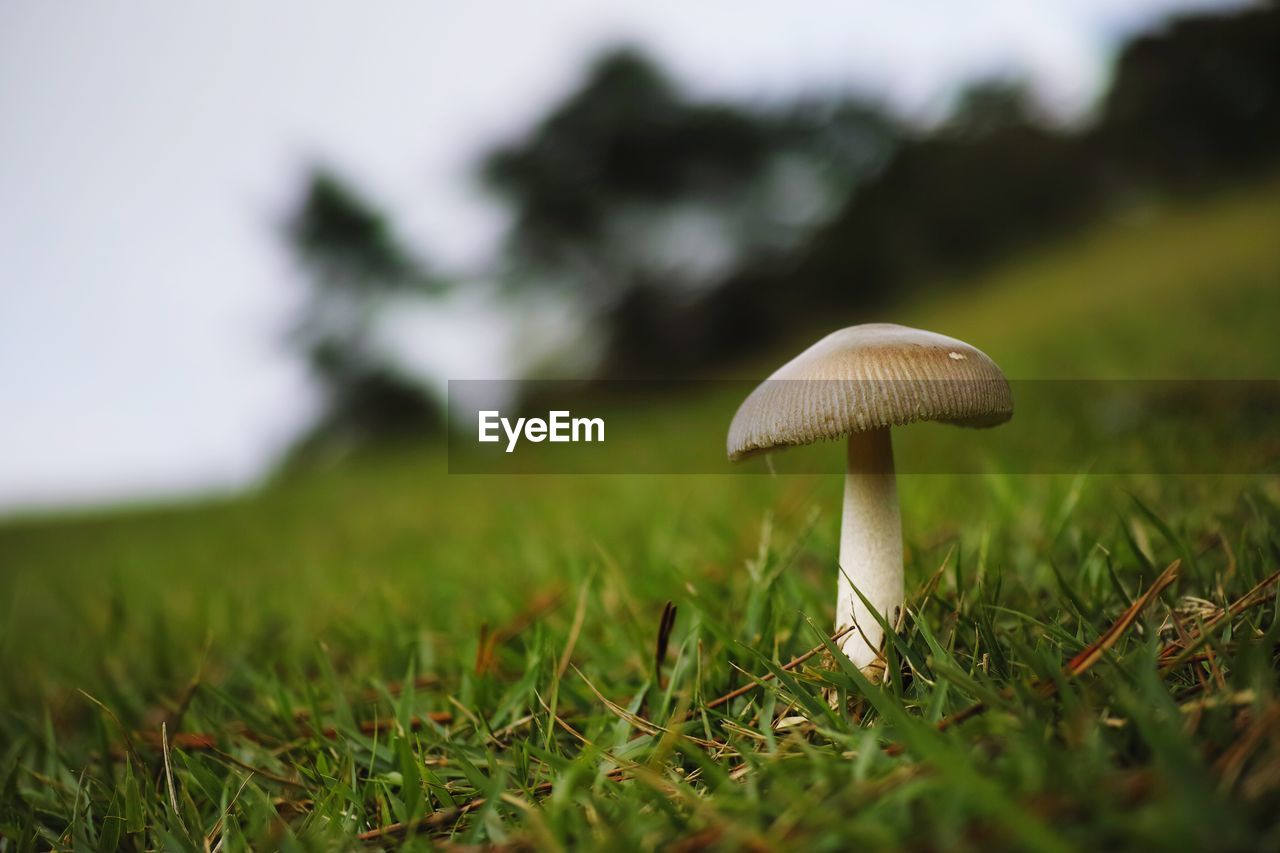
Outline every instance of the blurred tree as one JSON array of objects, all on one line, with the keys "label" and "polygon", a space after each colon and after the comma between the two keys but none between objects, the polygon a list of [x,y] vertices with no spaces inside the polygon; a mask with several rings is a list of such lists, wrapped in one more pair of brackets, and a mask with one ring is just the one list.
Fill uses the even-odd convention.
[{"label": "blurred tree", "polygon": [[321,168],[310,173],[299,206],[287,222],[286,235],[310,286],[308,299],[289,339],[306,359],[325,396],[324,410],[318,423],[299,445],[296,454],[307,455],[407,431],[420,431],[440,425],[439,407],[415,380],[399,372],[379,345],[375,332],[380,307],[390,296],[438,294],[444,286],[428,275],[395,236],[386,217],[331,171]]},{"label": "blurred tree", "polygon": [[697,305],[694,316],[716,330],[703,336],[717,342],[708,352],[733,354],[734,335],[746,313],[763,332],[752,337],[753,344],[768,339],[767,331],[807,324],[839,325],[870,319],[929,281],[960,281],[967,273],[1023,246],[1060,235],[1135,194],[1208,187],[1274,167],[1280,159],[1280,8],[1275,3],[1230,14],[1187,17],[1124,48],[1117,63],[1115,81],[1092,125],[1072,132],[1042,124],[1027,92],[1009,81],[978,83],[959,98],[954,115],[935,130],[906,136],[885,166],[856,187],[836,214],[797,249],[792,263],[775,269],[742,269]]},{"label": "blurred tree", "polygon": [[1124,50],[1117,63],[1115,81],[1104,102],[1098,136],[1117,160],[1117,172],[1131,183],[1156,183],[1178,186],[1206,185],[1232,174],[1245,174],[1271,167],[1280,157],[1280,4],[1270,2],[1231,15],[1183,17],[1162,30],[1134,41]]},{"label": "blurred tree", "polygon": [[976,82],[961,92],[950,115],[939,130],[938,135],[953,138],[983,138],[999,132],[1041,123],[1033,95],[1022,80],[998,78]]},{"label": "blurred tree", "polygon": [[1102,167],[1089,141],[1040,122],[1029,93],[1013,82],[980,82],[961,95],[954,114],[936,130],[904,141],[887,167],[859,190],[806,248],[798,276],[814,282],[827,282],[825,305],[865,310],[903,296],[905,289],[931,278],[964,274],[1025,243],[1063,231],[1097,210],[1105,193]]},{"label": "blurred tree", "polygon": [[778,263],[843,200],[852,185],[878,169],[893,148],[898,131],[880,110],[858,102],[818,100],[774,111],[689,99],[644,56],[627,48],[606,54],[591,68],[583,85],[537,124],[525,138],[489,154],[481,175],[515,210],[507,247],[512,279],[521,286],[549,286],[568,291],[607,329],[606,373],[635,375],[678,371],[706,358],[714,346],[705,323],[689,322],[691,306],[718,283],[742,268],[759,268]]}]

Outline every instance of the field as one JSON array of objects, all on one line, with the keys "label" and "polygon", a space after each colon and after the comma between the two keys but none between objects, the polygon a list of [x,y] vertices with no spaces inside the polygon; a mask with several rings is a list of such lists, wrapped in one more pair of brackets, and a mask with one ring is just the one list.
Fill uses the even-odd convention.
[{"label": "field", "polygon": [[[1280,476],[918,475],[901,478],[909,604],[884,684],[872,684],[824,654],[833,610],[839,476],[450,477],[440,445],[387,448],[276,481],[241,499],[0,524],[0,849],[345,849],[355,845],[653,848],[792,848],[1277,849],[1280,845],[1280,711],[1276,574],[1280,567]],[[1154,204],[1011,262],[885,319],[942,331],[980,345],[1015,378],[1280,378],[1280,184],[1269,183],[1207,199]],[[665,410],[674,423],[727,424],[736,400],[710,399]],[[790,352],[771,352],[735,375],[763,374]],[[665,603],[675,606],[664,654],[657,653]],[[853,713],[832,712],[825,695],[842,695]]]}]

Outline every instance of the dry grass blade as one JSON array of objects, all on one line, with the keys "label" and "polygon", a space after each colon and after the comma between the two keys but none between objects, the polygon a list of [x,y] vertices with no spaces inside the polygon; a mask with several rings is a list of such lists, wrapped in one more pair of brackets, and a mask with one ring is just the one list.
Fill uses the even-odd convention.
[{"label": "dry grass blade", "polygon": [[563,652],[557,667],[557,679],[563,678],[572,658],[573,653],[579,638],[585,615],[589,584],[584,584],[579,594],[578,600],[568,638]]},{"label": "dry grass blade", "polygon": [[576,666],[572,666],[575,673],[581,678],[598,700],[602,702],[610,712],[629,723],[633,727],[648,735],[657,735],[664,731],[661,727],[630,711],[605,697],[583,673]]},{"label": "dry grass blade", "polygon": [[144,767],[147,765],[143,760],[129,731],[111,709],[102,702],[81,688],[77,688],[77,692],[104,712],[115,724],[124,736],[126,748],[129,754],[139,767]]},{"label": "dry grass blade", "polygon": [[163,750],[163,760],[168,794],[171,808],[176,817],[179,813],[172,774],[169,741],[167,735],[167,729],[166,725],[162,723],[161,730],[161,742]]},{"label": "dry grass blade", "polygon": [[[1132,603],[1111,626],[1091,644],[1071,659],[1064,668],[1064,676],[1069,677],[1078,677],[1099,661],[1105,654],[1136,621],[1139,615],[1176,579],[1180,564],[1180,560],[1174,560],[1156,579],[1149,588]],[[936,726],[939,731],[944,731],[953,726],[964,722],[987,711],[987,704],[980,702],[939,721]],[[1036,687],[1043,695],[1048,696],[1057,690],[1055,681],[1042,681]],[[889,754],[895,755],[903,753],[903,747],[897,743],[885,748]],[[1006,690],[1001,695],[1012,696],[1012,691]]]},{"label": "dry grass blade", "polygon": [[[750,692],[775,678],[772,672],[758,678],[753,682],[721,696],[704,706],[707,710],[711,710]],[[825,643],[816,646],[780,667],[783,671],[789,671],[799,666],[826,649]],[[850,625],[838,631],[829,638],[833,643],[839,640],[856,629],[857,625]]]},{"label": "dry grass blade", "polygon": [[1203,624],[1196,636],[1187,644],[1171,643],[1161,650],[1160,658],[1163,662],[1160,671],[1161,675],[1165,675],[1190,661],[1214,633],[1246,610],[1271,600],[1276,594],[1275,586],[1280,582],[1280,570],[1264,579],[1243,596]]},{"label": "dry grass blade", "polygon": [[485,804],[486,798],[478,798],[459,807],[439,810],[413,821],[398,822],[357,834],[357,840],[368,843],[395,838],[419,831],[441,829],[451,825],[469,812],[479,808]]},{"label": "dry grass blade", "polygon": [[219,759],[229,764],[233,765],[250,773],[279,784],[305,791],[306,787],[302,782],[282,776],[252,765],[230,754],[214,748],[207,750]]},{"label": "dry grass blade", "polygon": [[[232,799],[223,810],[210,832],[206,834],[204,843],[205,849],[215,853],[222,848],[222,840],[221,835],[224,824],[228,815],[230,815],[244,790],[252,778],[252,774],[244,778]],[[216,845],[213,839],[217,839]]]},{"label": "dry grass blade", "polygon": [[[604,696],[586,676],[574,665],[573,670],[583,681],[599,701],[603,703],[610,712],[629,723],[633,727],[645,734],[652,736],[673,733],[670,729],[659,725],[631,712]],[[681,734],[682,738],[706,748],[721,748],[725,744],[685,734]]]},{"label": "dry grass blade", "polygon": [[1132,603],[1126,610],[1095,642],[1072,658],[1065,668],[1064,673],[1072,678],[1088,670],[1103,656],[1134,623],[1143,610],[1166,588],[1175,581],[1181,564],[1179,560],[1175,560],[1159,575],[1149,588]]}]

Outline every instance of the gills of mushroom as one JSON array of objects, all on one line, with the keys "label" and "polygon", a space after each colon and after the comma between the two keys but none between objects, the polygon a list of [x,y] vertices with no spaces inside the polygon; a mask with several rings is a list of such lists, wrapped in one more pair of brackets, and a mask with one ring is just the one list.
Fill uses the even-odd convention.
[{"label": "gills of mushroom", "polygon": [[752,391],[739,408],[728,430],[727,453],[732,461],[786,447],[847,438],[847,449],[836,602],[836,629],[857,626],[840,641],[842,652],[869,674],[880,667],[884,635],[880,620],[893,627],[904,604],[903,547],[890,428],[922,420],[978,427],[998,425],[1013,416],[1010,385],[997,365],[981,351],[952,337],[892,324],[865,324],[833,332],[788,362]]}]

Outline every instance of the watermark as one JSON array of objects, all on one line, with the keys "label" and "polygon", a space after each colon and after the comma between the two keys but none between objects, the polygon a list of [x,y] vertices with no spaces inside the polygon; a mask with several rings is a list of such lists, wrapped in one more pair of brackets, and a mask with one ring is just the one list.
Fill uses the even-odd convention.
[{"label": "watermark", "polygon": [[513,453],[522,436],[526,441],[537,443],[544,441],[555,443],[603,442],[605,438],[605,424],[603,418],[575,417],[567,410],[550,411],[545,419],[538,417],[517,417],[514,421],[503,416],[499,410],[483,410],[478,413],[478,443],[500,442],[499,427],[506,440],[505,453]]},{"label": "watermark", "polygon": [[525,382],[457,380],[449,382],[448,470],[454,474],[715,474],[824,473],[844,470],[843,431],[871,428],[889,416],[895,470],[905,474],[1280,474],[1280,380],[1018,380],[1010,382],[1003,406],[1012,400],[1012,417],[979,418],[992,387],[951,383],[946,388],[925,382],[792,381],[770,389],[778,404],[756,408],[752,430],[767,445],[730,462],[729,427],[744,400],[760,386],[760,380]]}]

